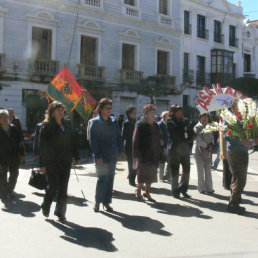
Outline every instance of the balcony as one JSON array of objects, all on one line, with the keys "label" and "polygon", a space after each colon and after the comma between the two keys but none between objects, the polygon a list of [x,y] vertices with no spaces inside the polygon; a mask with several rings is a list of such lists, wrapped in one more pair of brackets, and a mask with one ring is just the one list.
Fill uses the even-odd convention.
[{"label": "balcony", "polygon": [[184,34],[191,35],[192,33],[192,25],[190,24],[185,24],[184,29]]},{"label": "balcony", "polygon": [[163,25],[170,26],[172,26],[173,20],[172,22],[172,18],[168,16],[163,14],[159,14],[158,19],[159,19],[159,23]]},{"label": "balcony", "polygon": [[5,55],[4,54],[0,54],[0,71],[1,73],[5,71]]},{"label": "balcony", "polygon": [[175,76],[165,75],[158,74],[154,76],[159,79],[162,84],[166,85],[168,89],[176,89],[176,78]]},{"label": "balcony", "polygon": [[256,78],[256,74],[252,72],[244,72],[244,75],[242,75],[246,78]]},{"label": "balcony", "polygon": [[105,68],[103,67],[96,66],[81,64],[78,65],[79,71],[79,79],[83,80],[96,81],[104,81],[104,78]]},{"label": "balcony", "polygon": [[143,72],[139,71],[130,70],[122,69],[120,70],[121,76],[121,82],[124,83],[134,83],[138,82],[143,79]]},{"label": "balcony", "polygon": [[58,73],[59,69],[59,61],[43,59],[38,59],[40,60],[29,60],[29,70],[32,75],[32,76],[37,75],[41,77],[52,77],[56,75]]},{"label": "balcony", "polygon": [[218,34],[216,35],[215,33],[214,38],[214,42],[222,44],[224,44],[225,40],[224,39],[224,35],[222,34]]},{"label": "balcony", "polygon": [[203,30],[205,29],[198,29],[197,32],[197,37],[200,38],[207,40],[209,40],[209,30],[207,29]]},{"label": "balcony", "polygon": [[81,3],[84,5],[97,8],[101,8],[102,6],[102,0],[81,0]]},{"label": "balcony", "polygon": [[183,69],[183,82],[186,83],[192,83],[194,80],[194,71],[192,70],[187,69]]},{"label": "balcony", "polygon": [[210,74],[208,73],[206,73],[202,71],[196,71],[196,85],[200,86],[204,85],[209,84],[211,83]]},{"label": "balcony", "polygon": [[122,11],[123,15],[128,16],[130,17],[139,19],[141,15],[140,10],[140,9],[134,6],[128,5],[126,5],[126,4],[122,6]]},{"label": "balcony", "polygon": [[239,46],[239,39],[235,38],[230,38],[229,41],[229,46],[232,47],[238,48]]}]

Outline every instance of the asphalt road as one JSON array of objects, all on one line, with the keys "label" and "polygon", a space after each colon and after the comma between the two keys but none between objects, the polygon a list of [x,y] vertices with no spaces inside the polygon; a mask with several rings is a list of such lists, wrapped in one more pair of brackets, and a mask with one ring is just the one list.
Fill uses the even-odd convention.
[{"label": "asphalt road", "polygon": [[69,197],[67,213],[68,222],[64,225],[57,222],[53,214],[55,203],[53,205],[49,219],[45,219],[41,213],[40,208],[44,192],[34,189],[28,185],[30,169],[21,169],[16,189],[17,196],[15,200],[6,205],[0,203],[0,257],[14,258],[21,257],[27,258],[92,257],[242,257],[258,257],[258,153],[250,155],[250,162],[247,185],[243,197],[243,205],[247,211],[244,216],[235,215],[226,212],[229,192],[222,188],[222,177],[221,166],[218,171],[213,171],[213,177],[215,194],[211,196],[199,194],[196,188],[197,178],[196,167],[192,159],[190,186],[189,192],[193,198],[189,200],[184,199],[176,200],[171,196],[170,185],[165,183],[153,183],[152,196],[157,200],[156,204],[137,201],[134,194],[135,189],[127,184],[127,167],[125,162],[119,162],[117,167],[114,190],[113,207],[115,212],[111,214],[103,211],[96,214],[93,210],[96,180],[94,164],[85,164],[76,169],[77,177],[72,170],[69,188]]}]

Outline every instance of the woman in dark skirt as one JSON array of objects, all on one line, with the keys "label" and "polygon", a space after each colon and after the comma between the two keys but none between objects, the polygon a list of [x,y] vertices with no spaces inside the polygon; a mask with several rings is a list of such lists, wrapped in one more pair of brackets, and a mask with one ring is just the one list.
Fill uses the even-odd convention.
[{"label": "woman in dark skirt", "polygon": [[133,151],[134,167],[137,168],[138,183],[138,187],[136,191],[136,198],[142,199],[141,190],[145,183],[145,193],[142,195],[150,201],[155,202],[155,200],[151,198],[150,192],[151,184],[157,181],[157,169],[159,164],[161,139],[160,130],[158,124],[154,121],[155,117],[155,105],[150,104],[143,107],[143,117],[136,125],[133,138]]},{"label": "woman in dark skirt", "polygon": [[66,220],[65,216],[67,203],[67,191],[72,161],[73,157],[78,165],[80,162],[79,154],[77,149],[75,137],[70,122],[64,119],[64,107],[62,103],[55,101],[49,105],[44,123],[41,130],[40,137],[39,152],[40,168],[41,172],[46,174],[48,184],[42,206],[41,206],[43,215],[47,217],[49,216],[50,209],[53,199],[57,194],[57,200],[55,214],[58,218],[60,222],[64,222]]}]

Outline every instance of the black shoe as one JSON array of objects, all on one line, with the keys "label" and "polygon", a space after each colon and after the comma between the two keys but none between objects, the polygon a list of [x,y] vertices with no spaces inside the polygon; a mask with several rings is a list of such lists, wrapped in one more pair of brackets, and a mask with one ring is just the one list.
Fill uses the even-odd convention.
[{"label": "black shoe", "polygon": [[214,194],[215,191],[213,190],[206,193],[210,195]]},{"label": "black shoe", "polygon": [[112,207],[108,204],[103,204],[103,209],[107,211],[108,212],[113,212],[114,211]]},{"label": "black shoe", "polygon": [[151,197],[151,196],[146,194],[145,192],[143,195],[146,199],[147,198],[148,201],[156,203],[155,202],[157,201],[155,200],[152,198]]},{"label": "black shoe", "polygon": [[198,193],[202,194],[206,194],[206,192],[205,191],[201,191]]},{"label": "black shoe", "polygon": [[232,213],[240,215],[243,215],[246,209],[245,208],[238,205],[239,206],[229,205],[228,204],[227,210]]},{"label": "black shoe", "polygon": [[192,197],[185,192],[182,192],[183,197],[188,199]]},{"label": "black shoe", "polygon": [[99,212],[99,208],[100,204],[99,203],[95,203],[94,210],[93,208],[94,212]]},{"label": "black shoe", "polygon": [[49,217],[49,210],[45,209],[46,208],[41,207],[42,211],[42,213],[45,217]]},{"label": "black shoe", "polygon": [[45,217],[49,217],[49,215],[50,209],[46,209],[42,204],[41,206],[42,213]]},{"label": "black shoe", "polygon": [[180,199],[180,191],[178,190],[173,190],[172,193],[173,197],[177,199]]},{"label": "black shoe", "polygon": [[135,182],[129,182],[129,185],[134,187],[138,187],[137,186]]},{"label": "black shoe", "polygon": [[64,224],[65,222],[66,224],[66,217],[62,216],[57,218],[59,219],[58,220],[59,222]]}]

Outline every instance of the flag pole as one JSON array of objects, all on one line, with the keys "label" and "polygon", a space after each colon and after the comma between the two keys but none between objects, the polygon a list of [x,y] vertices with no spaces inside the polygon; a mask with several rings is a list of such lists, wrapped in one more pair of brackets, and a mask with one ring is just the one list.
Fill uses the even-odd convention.
[{"label": "flag pole", "polygon": [[72,51],[73,44],[75,36],[76,28],[78,20],[79,11],[79,7],[78,6],[77,13],[75,21],[73,35],[70,49],[69,54],[67,65],[67,69],[69,69],[70,60]]}]

